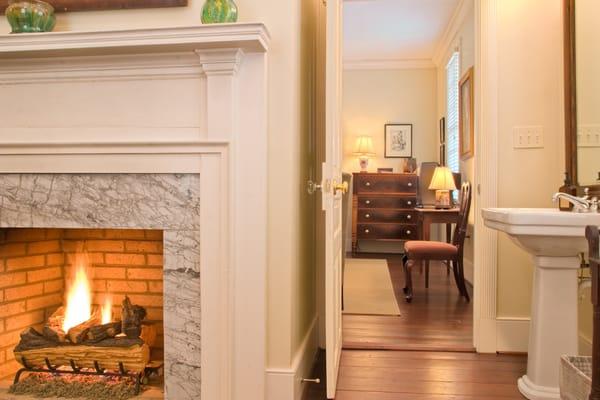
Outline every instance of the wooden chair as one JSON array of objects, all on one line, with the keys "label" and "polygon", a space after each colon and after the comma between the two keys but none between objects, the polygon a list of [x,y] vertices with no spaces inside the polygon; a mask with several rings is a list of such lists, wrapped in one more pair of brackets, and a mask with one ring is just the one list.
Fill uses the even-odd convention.
[{"label": "wooden chair", "polygon": [[404,290],[406,302],[411,303],[413,296],[413,289],[411,272],[415,263],[419,263],[428,262],[434,260],[452,262],[455,281],[460,294],[468,301],[471,301],[465,284],[463,262],[464,243],[467,230],[468,219],[471,203],[471,184],[467,182],[462,184],[460,194],[460,206],[458,222],[455,228],[452,243],[439,242],[435,241],[409,241],[405,243],[405,255],[403,259],[403,265],[405,276],[405,286]]},{"label": "wooden chair", "polygon": [[600,400],[600,292],[600,278],[599,274],[600,264],[600,233],[597,226],[588,226],[586,229],[586,235],[589,245],[589,261],[592,286],[591,299],[593,306],[593,329],[592,352],[592,375],[591,392],[588,400]]}]

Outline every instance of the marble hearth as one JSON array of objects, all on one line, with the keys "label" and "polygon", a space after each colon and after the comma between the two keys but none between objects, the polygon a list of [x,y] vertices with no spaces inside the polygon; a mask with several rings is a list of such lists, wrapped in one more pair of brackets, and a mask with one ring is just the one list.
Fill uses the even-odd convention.
[{"label": "marble hearth", "polygon": [[[171,399],[194,399],[200,397],[201,366],[200,301],[200,278],[199,237],[200,215],[199,174],[0,174],[0,228],[60,228],[129,229],[157,229],[163,231],[163,283],[165,384],[165,397]],[[10,278],[10,272],[5,272],[5,278]]]}]

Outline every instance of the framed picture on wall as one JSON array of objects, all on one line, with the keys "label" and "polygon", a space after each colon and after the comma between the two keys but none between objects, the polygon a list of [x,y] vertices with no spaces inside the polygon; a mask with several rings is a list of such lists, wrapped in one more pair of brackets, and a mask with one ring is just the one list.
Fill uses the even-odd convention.
[{"label": "framed picture on wall", "polygon": [[461,158],[466,159],[472,157],[474,154],[474,109],[473,96],[474,92],[473,85],[473,68],[470,68],[460,80],[459,89],[459,145]]},{"label": "framed picture on wall", "polygon": [[446,145],[441,143],[439,153],[440,151],[439,157],[439,161],[441,166],[446,166]]},{"label": "framed picture on wall", "polygon": [[385,151],[384,156],[387,158],[412,158],[412,124],[385,124]]},{"label": "framed picture on wall", "polygon": [[446,142],[446,118],[444,117],[442,117],[439,122],[440,136],[440,144],[445,144]]}]

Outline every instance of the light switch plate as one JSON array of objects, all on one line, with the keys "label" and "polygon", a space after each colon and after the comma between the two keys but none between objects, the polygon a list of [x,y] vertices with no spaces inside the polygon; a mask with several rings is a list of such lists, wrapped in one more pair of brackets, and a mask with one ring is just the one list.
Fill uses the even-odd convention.
[{"label": "light switch plate", "polygon": [[600,125],[580,125],[578,128],[578,136],[577,141],[578,147],[600,147]]},{"label": "light switch plate", "polygon": [[542,126],[519,126],[513,128],[513,148],[525,149],[526,148],[544,148],[544,131]]}]

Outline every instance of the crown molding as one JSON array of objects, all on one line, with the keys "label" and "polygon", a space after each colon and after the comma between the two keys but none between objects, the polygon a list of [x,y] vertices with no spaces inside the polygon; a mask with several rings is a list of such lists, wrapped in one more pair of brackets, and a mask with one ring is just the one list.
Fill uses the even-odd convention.
[{"label": "crown molding", "polygon": [[432,60],[428,59],[349,59],[344,61],[344,70],[395,70],[418,69],[432,69],[436,67]]},{"label": "crown molding", "polygon": [[445,30],[434,51],[433,62],[438,68],[443,62],[443,58],[452,44],[452,43],[459,31],[461,26],[465,20],[471,7],[473,6],[472,0],[460,0]]}]

